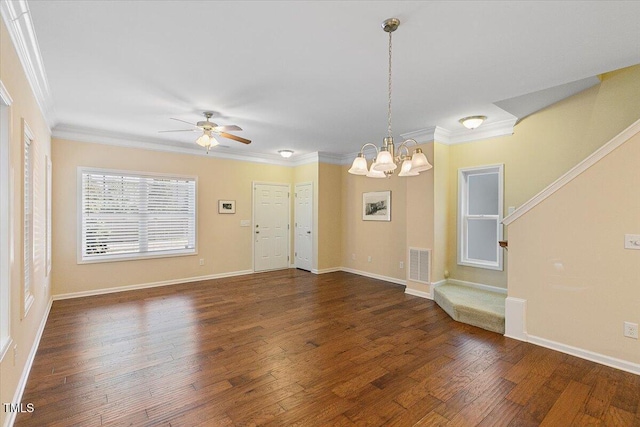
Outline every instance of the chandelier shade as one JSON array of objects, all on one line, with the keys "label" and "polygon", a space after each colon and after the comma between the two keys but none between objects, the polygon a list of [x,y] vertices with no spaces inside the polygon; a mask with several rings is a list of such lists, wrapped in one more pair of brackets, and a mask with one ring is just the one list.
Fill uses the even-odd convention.
[{"label": "chandelier shade", "polygon": [[400,173],[397,175],[402,177],[409,176],[415,176],[419,175],[419,172],[414,169],[412,165],[412,161],[411,158],[406,158],[403,162],[402,164]]},{"label": "chandelier shade", "polygon": [[419,147],[414,152],[411,159],[411,170],[418,172],[426,171],[434,167],[430,164],[425,155]]},{"label": "chandelier shade", "polygon": [[380,151],[376,161],[375,165],[372,165],[372,169],[382,172],[390,172],[396,170],[397,166],[394,162],[393,157],[389,151]]},{"label": "chandelier shade", "polygon": [[351,167],[348,171],[349,173],[357,175],[367,175],[368,171],[367,160],[361,152],[354,160]]}]

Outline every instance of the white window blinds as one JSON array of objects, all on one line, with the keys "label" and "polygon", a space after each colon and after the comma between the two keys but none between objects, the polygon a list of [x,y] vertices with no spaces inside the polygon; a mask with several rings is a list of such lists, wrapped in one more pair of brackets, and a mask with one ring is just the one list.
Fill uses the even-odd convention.
[{"label": "white window blinds", "polygon": [[24,216],[23,221],[23,234],[24,246],[23,244],[24,274],[23,300],[24,306],[23,317],[26,315],[34,299],[32,288],[33,252],[34,247],[33,240],[33,141],[34,137],[32,132],[23,120],[24,148],[23,204],[23,212]]},{"label": "white window blinds", "polygon": [[176,177],[115,171],[80,169],[81,199],[81,252],[79,262],[103,261],[188,254],[196,253],[196,179],[192,177]]}]

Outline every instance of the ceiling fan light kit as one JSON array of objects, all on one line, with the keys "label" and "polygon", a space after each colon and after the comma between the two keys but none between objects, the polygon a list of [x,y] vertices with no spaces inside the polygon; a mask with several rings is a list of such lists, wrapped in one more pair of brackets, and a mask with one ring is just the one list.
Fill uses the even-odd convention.
[{"label": "ceiling fan light kit", "polygon": [[[361,149],[348,172],[355,175],[363,175],[372,178],[383,178],[391,176],[401,163],[399,177],[417,176],[420,172],[433,168],[420,148],[415,148],[412,154],[409,150],[409,144],[419,145],[414,139],[407,139],[400,144],[397,151],[393,141],[391,121],[392,69],[392,33],[401,25],[398,18],[389,18],[382,23],[382,29],[389,34],[388,61],[388,104],[387,125],[388,135],[383,139],[383,143],[380,148],[370,143],[364,144]],[[367,166],[367,161],[364,153],[365,147],[374,147],[376,154],[369,169]]]},{"label": "ceiling fan light kit", "polygon": [[236,125],[226,125],[220,126],[210,121],[210,120],[214,113],[210,111],[203,112],[206,121],[199,121],[195,124],[176,118],[171,119],[189,124],[194,128],[190,129],[159,131],[162,132],[183,132],[202,131],[202,135],[197,138],[195,143],[205,148],[207,153],[209,152],[210,148],[219,145],[219,142],[216,136],[231,139],[246,144],[251,144],[250,140],[231,134],[227,133],[227,131],[242,131],[242,128]]}]

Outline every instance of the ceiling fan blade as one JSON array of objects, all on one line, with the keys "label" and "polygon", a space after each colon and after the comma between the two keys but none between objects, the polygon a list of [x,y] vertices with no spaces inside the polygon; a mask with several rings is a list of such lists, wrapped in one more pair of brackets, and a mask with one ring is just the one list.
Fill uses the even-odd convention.
[{"label": "ceiling fan blade", "polygon": [[236,131],[243,131],[241,130],[243,129],[236,125],[225,125],[221,126],[214,126],[212,130],[216,132]]},{"label": "ceiling fan blade", "polygon": [[158,131],[159,133],[174,132],[194,132],[199,130],[197,129],[185,129],[181,130],[166,130]]},{"label": "ceiling fan blade", "polygon": [[218,132],[219,135],[225,138],[231,139],[245,144],[250,144],[251,142],[250,140],[224,132]]},{"label": "ceiling fan blade", "polygon": [[183,120],[175,118],[170,118],[170,119],[182,122],[188,124],[192,126],[197,127],[196,124]]}]

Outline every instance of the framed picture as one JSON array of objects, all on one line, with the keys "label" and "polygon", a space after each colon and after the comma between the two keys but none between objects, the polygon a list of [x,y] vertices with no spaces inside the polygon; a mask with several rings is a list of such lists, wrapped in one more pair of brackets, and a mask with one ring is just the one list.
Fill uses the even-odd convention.
[{"label": "framed picture", "polygon": [[234,214],[235,212],[235,200],[219,200],[218,203],[218,213],[221,214]]},{"label": "framed picture", "polygon": [[363,193],[363,220],[372,221],[391,221],[391,191],[384,191],[382,192],[371,192]]}]

